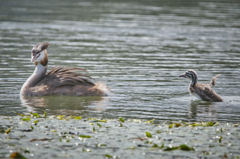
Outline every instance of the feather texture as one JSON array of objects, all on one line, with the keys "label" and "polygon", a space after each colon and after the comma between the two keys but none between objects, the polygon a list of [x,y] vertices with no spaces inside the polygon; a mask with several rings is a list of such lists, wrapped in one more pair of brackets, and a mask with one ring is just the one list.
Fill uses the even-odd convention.
[{"label": "feather texture", "polygon": [[46,73],[48,60],[47,51],[46,49],[49,45],[49,43],[40,43],[33,47],[32,52],[32,62],[34,62],[36,66],[34,73],[32,74],[24,84],[21,89],[20,94],[24,96],[33,96],[54,95],[58,95],[81,96],[104,96],[108,94],[108,89],[104,83],[99,82],[95,83],[91,82],[91,77],[85,74],[76,71],[82,71],[87,72],[84,69],[76,67],[66,67],[56,66],[51,69],[48,73]]},{"label": "feather texture", "polygon": [[219,75],[218,75],[212,78],[210,82],[210,84],[197,83],[198,79],[197,73],[195,71],[191,70],[190,70],[185,73],[186,74],[180,75],[178,76],[191,79],[191,81],[188,88],[190,94],[197,97],[198,98],[205,101],[217,102],[221,102],[223,101],[221,97],[215,92],[214,91],[211,87],[216,85],[216,79],[221,76]]},{"label": "feather texture", "polygon": [[88,78],[92,78],[90,76],[80,73],[74,72],[77,71],[85,71],[84,69],[78,68],[64,67],[56,66],[52,68],[45,76],[36,86],[42,85],[46,85],[54,87],[69,86],[83,85],[84,86],[95,86],[95,84],[91,82]]}]

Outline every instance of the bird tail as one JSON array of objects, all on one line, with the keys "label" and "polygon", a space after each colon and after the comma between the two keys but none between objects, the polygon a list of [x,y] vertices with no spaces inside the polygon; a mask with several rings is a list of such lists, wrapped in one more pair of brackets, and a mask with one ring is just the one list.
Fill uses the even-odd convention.
[{"label": "bird tail", "polygon": [[100,82],[96,82],[94,87],[92,88],[100,91],[99,94],[101,91],[101,95],[107,96],[110,92],[110,88],[105,85],[107,84]]}]

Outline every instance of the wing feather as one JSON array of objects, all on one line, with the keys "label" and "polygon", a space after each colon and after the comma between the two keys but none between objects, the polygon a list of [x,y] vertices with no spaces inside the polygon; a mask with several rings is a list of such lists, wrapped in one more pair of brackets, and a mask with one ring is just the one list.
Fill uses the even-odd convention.
[{"label": "wing feather", "polygon": [[77,71],[83,71],[87,72],[84,69],[75,67],[66,67],[56,66],[52,68],[46,75],[37,85],[44,85],[57,87],[66,86],[74,86],[78,85],[89,86],[95,86],[95,84],[90,81],[89,78],[91,79],[91,77],[85,74],[76,72]]},{"label": "wing feather", "polygon": [[216,81],[221,75],[220,74],[212,78],[209,85],[211,86],[209,87],[212,87],[216,85]]}]

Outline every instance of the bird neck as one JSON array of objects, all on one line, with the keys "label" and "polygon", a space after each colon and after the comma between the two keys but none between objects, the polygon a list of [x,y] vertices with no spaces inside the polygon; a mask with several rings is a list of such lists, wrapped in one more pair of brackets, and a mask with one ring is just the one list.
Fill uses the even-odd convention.
[{"label": "bird neck", "polygon": [[191,87],[195,86],[198,80],[198,78],[197,74],[196,74],[192,72],[191,74],[191,78],[192,80],[190,84],[190,86],[193,86]]},{"label": "bird neck", "polygon": [[24,93],[28,88],[33,87],[45,77],[47,69],[47,63],[45,66],[41,64],[44,62],[35,62],[36,68],[35,66],[35,71],[33,73],[27,80],[22,87],[21,90],[20,94],[24,94]]}]

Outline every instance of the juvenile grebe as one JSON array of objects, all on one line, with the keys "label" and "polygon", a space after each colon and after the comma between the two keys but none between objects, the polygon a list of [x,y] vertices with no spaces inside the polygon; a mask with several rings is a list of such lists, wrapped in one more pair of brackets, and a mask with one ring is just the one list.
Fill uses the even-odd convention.
[{"label": "juvenile grebe", "polygon": [[103,96],[107,95],[108,89],[105,84],[100,82],[94,83],[89,80],[90,77],[84,74],[74,72],[78,70],[82,71],[86,71],[84,69],[78,68],[63,67],[55,66],[46,74],[48,61],[47,50],[49,43],[44,43],[40,43],[34,46],[32,50],[31,57],[32,57],[31,62],[35,62],[35,70],[31,76],[27,80],[24,84],[21,89],[20,94],[24,96],[35,96],[54,95],[58,95],[81,96]]},{"label": "juvenile grebe", "polygon": [[221,102],[223,101],[221,97],[210,88],[216,85],[216,81],[219,76],[220,78],[220,75],[218,75],[212,78],[209,84],[197,83],[198,77],[196,72],[192,70],[190,70],[185,73],[186,74],[180,75],[179,76],[179,77],[190,78],[192,80],[188,88],[190,94],[197,97],[198,98],[205,101],[217,102]]}]

